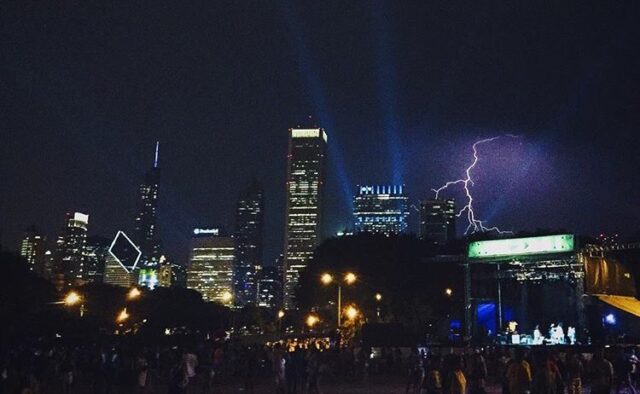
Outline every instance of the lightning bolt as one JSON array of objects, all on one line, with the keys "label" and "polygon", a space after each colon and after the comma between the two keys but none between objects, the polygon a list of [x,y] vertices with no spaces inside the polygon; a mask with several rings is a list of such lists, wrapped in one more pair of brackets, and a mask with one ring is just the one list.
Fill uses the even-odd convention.
[{"label": "lightning bolt", "polygon": [[[438,199],[441,192],[447,189],[451,186],[462,184],[465,194],[467,198],[467,202],[461,210],[455,216],[460,217],[466,213],[466,217],[469,223],[464,234],[480,232],[487,232],[494,231],[500,234],[513,233],[510,231],[503,231],[496,227],[486,227],[483,221],[478,219],[472,205],[474,201],[470,188],[474,183],[472,177],[472,172],[479,160],[478,151],[478,146],[482,144],[486,144],[501,138],[503,135],[485,139],[477,141],[472,145],[473,155],[473,162],[465,169],[465,177],[457,180],[447,182],[438,189],[432,189],[435,194],[435,198]],[[518,136],[506,133],[505,137],[515,138],[519,138]]]}]

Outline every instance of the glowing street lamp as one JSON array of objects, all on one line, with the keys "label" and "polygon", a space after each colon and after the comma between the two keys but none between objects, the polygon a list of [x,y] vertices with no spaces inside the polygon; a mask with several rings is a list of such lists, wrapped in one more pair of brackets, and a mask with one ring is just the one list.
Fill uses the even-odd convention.
[{"label": "glowing street lamp", "polygon": [[349,284],[350,285],[354,283],[357,279],[357,277],[354,273],[350,272],[349,272],[345,274],[344,279],[345,283]]},{"label": "glowing street lamp", "polygon": [[116,322],[121,324],[128,320],[130,316],[128,312],[127,311],[127,307],[123,308],[117,316],[116,318]]},{"label": "glowing street lamp", "polygon": [[230,291],[224,291],[226,292],[222,293],[221,298],[224,303],[228,303],[232,300],[233,296]]},{"label": "glowing street lamp", "polygon": [[347,307],[344,312],[346,317],[350,320],[353,321],[358,317],[359,313],[358,309],[355,306],[351,305]]},{"label": "glowing street lamp", "polygon": [[[342,289],[341,291],[342,285],[338,280],[337,312],[337,327],[339,328],[341,325],[341,321],[342,301],[341,297]],[[357,276],[352,272],[346,272],[343,279],[346,285],[351,285],[357,281]],[[334,281],[334,277],[328,273],[323,273],[320,278],[321,282],[325,285],[330,285]]]},{"label": "glowing street lamp", "polygon": [[63,301],[64,305],[69,306],[73,306],[81,302],[82,298],[78,293],[74,291],[71,291],[64,297]]},{"label": "glowing street lamp", "polygon": [[324,273],[321,277],[321,281],[324,285],[328,285],[332,283],[333,281],[333,277],[332,275],[328,273]]},{"label": "glowing street lamp", "polygon": [[445,291],[445,295],[449,297],[452,296],[453,290],[450,288],[446,288]]},{"label": "glowing street lamp", "polygon": [[141,296],[142,292],[136,287],[132,287],[129,291],[127,295],[127,297],[129,300],[133,300],[138,298]]},{"label": "glowing street lamp", "polygon": [[307,316],[306,320],[306,324],[311,330],[320,320],[317,315],[311,314]]},{"label": "glowing street lamp", "polygon": [[376,308],[376,315],[379,321],[380,319],[380,304],[383,298],[381,293],[376,293],[374,297],[377,303]]},{"label": "glowing street lamp", "polygon": [[282,322],[285,315],[285,311],[281,309],[277,311],[278,334],[282,332]]}]

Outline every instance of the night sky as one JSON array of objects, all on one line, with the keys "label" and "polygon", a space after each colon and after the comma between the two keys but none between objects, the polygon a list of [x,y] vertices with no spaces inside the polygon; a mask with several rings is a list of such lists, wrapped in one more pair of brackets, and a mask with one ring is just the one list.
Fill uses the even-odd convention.
[{"label": "night sky", "polygon": [[532,2],[371,2],[215,1],[211,2],[31,2],[3,2],[0,18],[0,226],[3,247],[16,251],[22,230],[32,223],[51,237],[60,232],[67,209],[90,213],[90,233],[112,237],[118,229],[132,230],[137,189],[145,171],[152,165],[154,142],[160,140],[160,234],[171,257],[185,262],[191,227],[221,225],[233,230],[235,199],[254,174],[266,188],[266,263],[272,263],[283,244],[287,130],[311,116],[329,133],[326,232],[333,233],[351,223],[351,199],[356,184],[401,182],[407,184],[412,202],[430,195],[430,189],[461,176],[471,158],[471,144],[478,139],[509,133],[520,135],[481,146],[474,190],[479,217],[506,230],[561,228],[587,235],[603,231],[631,236],[640,231],[640,157],[640,31],[638,2]]}]

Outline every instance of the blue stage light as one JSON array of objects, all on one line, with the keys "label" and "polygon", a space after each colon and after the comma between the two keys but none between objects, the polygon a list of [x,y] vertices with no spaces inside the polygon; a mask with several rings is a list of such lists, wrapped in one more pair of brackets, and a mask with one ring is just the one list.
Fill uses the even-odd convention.
[{"label": "blue stage light", "polygon": [[614,314],[612,313],[610,313],[606,315],[604,319],[607,324],[611,325],[615,325],[617,321],[617,320]]}]

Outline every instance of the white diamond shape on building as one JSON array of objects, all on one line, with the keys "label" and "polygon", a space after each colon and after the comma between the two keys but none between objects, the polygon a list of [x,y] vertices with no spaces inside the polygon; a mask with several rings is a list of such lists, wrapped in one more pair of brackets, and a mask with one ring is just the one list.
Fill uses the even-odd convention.
[{"label": "white diamond shape on building", "polygon": [[[118,231],[108,251],[111,256],[129,273],[135,269],[142,254],[140,250],[123,231]],[[128,250],[131,249],[131,256],[127,256],[122,253],[130,251]],[[118,248],[114,252],[114,247]]]}]

